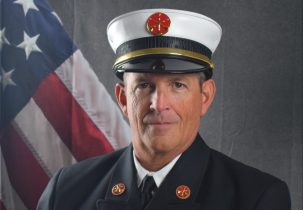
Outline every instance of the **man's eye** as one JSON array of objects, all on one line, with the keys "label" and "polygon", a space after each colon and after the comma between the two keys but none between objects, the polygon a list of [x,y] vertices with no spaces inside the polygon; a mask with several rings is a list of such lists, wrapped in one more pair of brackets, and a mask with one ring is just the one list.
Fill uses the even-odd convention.
[{"label": "man's eye", "polygon": [[140,83],[138,86],[138,88],[143,89],[147,88],[151,85],[150,84],[145,82],[146,83]]},{"label": "man's eye", "polygon": [[174,82],[174,86],[179,89],[184,87],[184,84],[183,84],[179,82]]}]

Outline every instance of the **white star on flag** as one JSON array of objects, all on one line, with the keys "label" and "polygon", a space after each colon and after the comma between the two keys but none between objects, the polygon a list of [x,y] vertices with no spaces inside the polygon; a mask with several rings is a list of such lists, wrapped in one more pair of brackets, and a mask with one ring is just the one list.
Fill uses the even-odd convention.
[{"label": "white star on flag", "polygon": [[17,46],[17,47],[25,49],[26,57],[26,59],[28,59],[31,53],[31,52],[35,51],[38,52],[42,52],[38,46],[37,46],[36,42],[40,35],[41,34],[37,34],[37,35],[33,37],[29,37],[26,33],[25,31],[24,33],[24,41]]},{"label": "white star on flag", "polygon": [[16,83],[12,80],[11,76],[12,78],[12,74],[14,71],[14,69],[13,69],[8,72],[6,72],[2,69],[1,68],[0,83],[2,83],[3,90],[5,90],[6,86],[11,85],[16,86]]},{"label": "white star on flag", "polygon": [[5,43],[6,44],[10,44],[5,35],[5,28],[3,28],[0,32],[0,49],[2,49],[2,45]]},{"label": "white star on flag", "polygon": [[23,10],[25,15],[25,17],[29,9],[33,9],[34,10],[39,11],[39,10],[36,6],[34,2],[34,0],[17,0],[13,3],[21,5],[23,8]]}]

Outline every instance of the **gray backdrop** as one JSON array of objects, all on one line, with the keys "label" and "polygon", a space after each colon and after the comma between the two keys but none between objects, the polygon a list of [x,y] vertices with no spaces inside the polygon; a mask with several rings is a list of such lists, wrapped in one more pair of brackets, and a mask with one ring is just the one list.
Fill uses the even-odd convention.
[{"label": "gray backdrop", "polygon": [[199,0],[105,0],[51,0],[52,5],[61,18],[66,29],[82,51],[102,82],[113,96],[114,85],[116,81],[111,71],[114,55],[107,42],[106,33],[106,27],[109,21],[119,15],[133,10],[145,8],[168,8],[183,9],[201,13],[211,17],[217,21],[223,28],[223,38],[214,56],[215,66],[214,77],[217,84],[217,94],[214,104],[208,114],[202,121],[200,132],[210,146],[238,160],[272,174],[286,181],[291,189],[292,206],[294,210],[302,210],[302,151],[303,147],[302,142],[302,0],[211,0],[207,1]]}]

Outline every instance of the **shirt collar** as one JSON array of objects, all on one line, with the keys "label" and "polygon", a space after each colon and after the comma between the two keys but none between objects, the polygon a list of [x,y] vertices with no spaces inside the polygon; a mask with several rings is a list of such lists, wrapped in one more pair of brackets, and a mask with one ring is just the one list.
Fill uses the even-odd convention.
[{"label": "shirt collar", "polygon": [[136,157],[134,151],[133,152],[133,156],[134,162],[137,172],[137,182],[138,188],[146,175],[153,176],[153,177],[158,188],[160,186],[164,179],[173,167],[179,158],[180,158],[181,154],[180,154],[174,158],[174,159],[161,169],[157,171],[154,172],[146,170],[139,162]]}]

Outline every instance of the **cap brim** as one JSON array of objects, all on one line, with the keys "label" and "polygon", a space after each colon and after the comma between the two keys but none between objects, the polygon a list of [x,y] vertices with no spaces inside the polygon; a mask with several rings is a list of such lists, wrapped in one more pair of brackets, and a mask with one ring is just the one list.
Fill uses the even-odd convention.
[{"label": "cap brim", "polygon": [[212,74],[212,67],[208,63],[204,62],[197,62],[196,60],[188,58],[181,58],[178,56],[165,56],[157,55],[159,56],[152,55],[154,56],[137,57],[118,64],[113,67],[113,69],[116,73],[117,77],[123,80],[123,73],[127,72],[148,73],[165,73],[180,74],[193,73],[204,72],[207,79],[211,78]]}]

